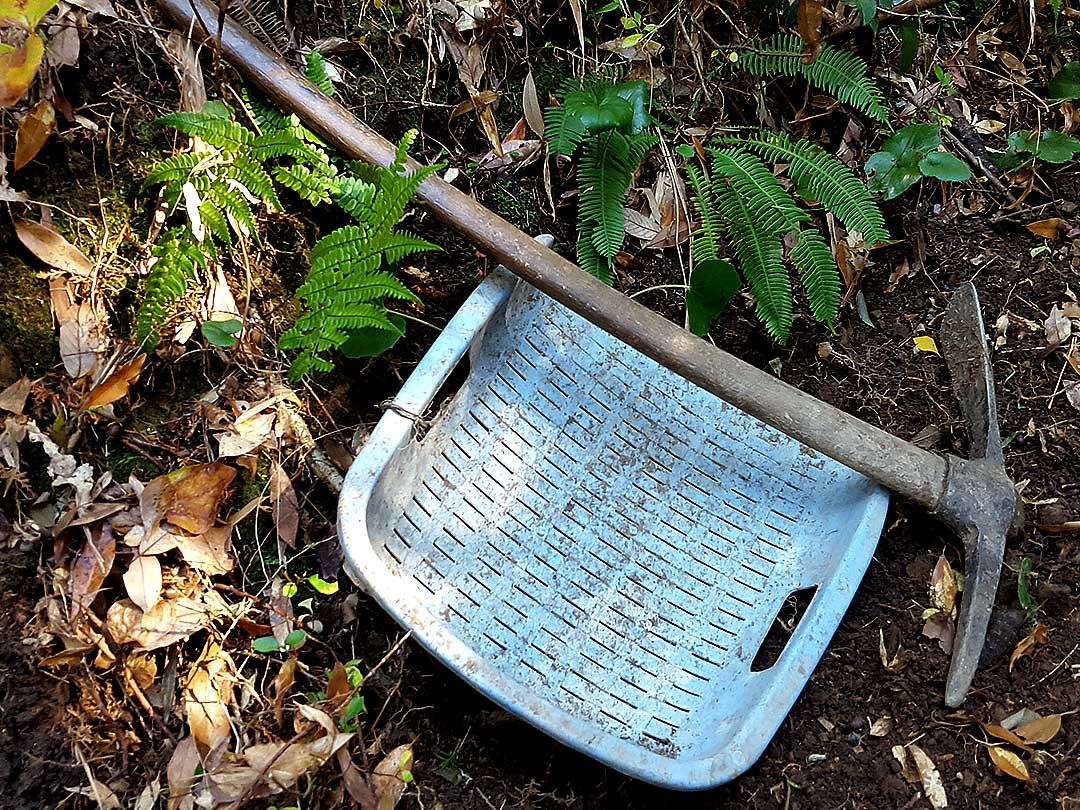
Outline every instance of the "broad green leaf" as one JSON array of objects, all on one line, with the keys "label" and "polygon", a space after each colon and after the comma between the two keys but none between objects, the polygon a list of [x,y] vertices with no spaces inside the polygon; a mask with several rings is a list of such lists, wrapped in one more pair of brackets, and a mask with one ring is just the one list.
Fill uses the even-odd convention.
[{"label": "broad green leaf", "polygon": [[1080,140],[1057,131],[1049,130],[1044,132],[1035,153],[1036,157],[1047,162],[1057,164],[1068,162],[1080,149]]},{"label": "broad green leaf", "polygon": [[364,697],[358,693],[351,698],[344,711],[339,721],[339,727],[343,730],[349,730],[359,715],[366,712],[366,707]]},{"label": "broad green leaf", "polygon": [[296,595],[298,589],[295,583],[290,582],[286,583],[282,586],[282,595],[287,598],[290,598]]},{"label": "broad green leaf", "polygon": [[901,25],[898,32],[901,42],[900,63],[899,67],[901,74],[910,72],[918,52],[921,39],[919,27],[916,23],[908,21]]},{"label": "broad green leaf", "polygon": [[878,9],[877,0],[856,0],[856,6],[859,12],[861,20],[864,25],[869,25],[875,21]]},{"label": "broad green leaf", "polygon": [[271,636],[265,636],[254,639],[252,643],[252,647],[256,652],[265,653],[272,653],[280,650],[281,646],[275,637]]},{"label": "broad green leaf", "polygon": [[223,321],[205,321],[199,329],[208,342],[212,345],[224,348],[231,348],[237,342],[237,335],[243,330],[243,323],[236,318]]},{"label": "broad green leaf", "polygon": [[918,155],[913,153],[906,156],[902,163],[895,154],[888,152],[876,152],[865,163],[871,189],[884,195],[885,199],[893,199],[901,194],[922,178],[917,162]]},{"label": "broad green leaf", "polygon": [[919,169],[923,176],[932,177],[943,181],[960,182],[970,179],[972,175],[970,168],[966,163],[948,152],[940,151],[935,151],[930,153],[919,162]]},{"label": "broad green leaf", "polygon": [[1017,583],[1017,595],[1019,603],[1024,610],[1030,611],[1039,606],[1029,592],[1029,577],[1033,569],[1033,562],[1031,558],[1024,556],[1021,561],[1019,567]]},{"label": "broad green leaf", "polygon": [[341,347],[341,351],[345,356],[353,359],[378,356],[393,347],[404,334],[405,328],[405,321],[401,316],[394,313],[387,313],[387,317],[397,330],[390,330],[378,327],[369,327],[361,328],[351,331],[347,340]]},{"label": "broad green leaf", "polygon": [[883,151],[889,152],[895,155],[900,159],[904,156],[914,153],[926,154],[934,150],[941,145],[940,125],[932,123],[925,123],[906,126],[888,138],[883,145]]},{"label": "broad green leaf", "polygon": [[742,282],[734,266],[726,260],[709,260],[697,263],[691,277],[685,300],[690,330],[700,337],[706,335],[715,319],[726,307],[732,298],[742,286]]},{"label": "broad green leaf", "polygon": [[339,585],[337,581],[332,582],[324,580],[316,574],[313,574],[307,578],[309,583],[318,593],[325,595],[332,595],[338,591]]},{"label": "broad green leaf", "polygon": [[1080,62],[1069,62],[1051,79],[1047,86],[1047,94],[1052,102],[1076,100],[1080,98]]},{"label": "broad green leaf", "polygon": [[298,629],[289,633],[284,640],[284,645],[290,649],[298,646],[306,640],[307,636],[306,630]]}]

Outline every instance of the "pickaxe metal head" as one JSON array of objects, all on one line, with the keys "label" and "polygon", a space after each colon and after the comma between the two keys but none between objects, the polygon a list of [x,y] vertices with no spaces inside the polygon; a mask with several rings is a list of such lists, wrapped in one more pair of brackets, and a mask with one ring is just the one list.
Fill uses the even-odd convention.
[{"label": "pickaxe metal head", "polygon": [[942,348],[968,430],[970,451],[968,460],[950,456],[945,489],[937,514],[963,539],[965,550],[965,582],[944,702],[951,707],[962,705],[975,674],[995,599],[1003,561],[1006,535],[1021,528],[1023,521],[1022,504],[1004,469],[993,379],[985,331],[975,287],[967,282],[954,294],[948,306],[940,332]]}]

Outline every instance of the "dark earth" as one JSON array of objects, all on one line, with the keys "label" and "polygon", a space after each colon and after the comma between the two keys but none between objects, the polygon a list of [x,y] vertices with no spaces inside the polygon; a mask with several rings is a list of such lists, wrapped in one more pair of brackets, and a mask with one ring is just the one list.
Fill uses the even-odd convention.
[{"label": "dark earth", "polygon": [[[1080,288],[1080,241],[1048,242],[1021,227],[1033,219],[1074,216],[1078,177],[1068,164],[1042,178],[1052,190],[1068,204],[1003,217],[998,196],[979,183],[951,190],[947,199],[930,183],[885,207],[896,244],[875,250],[858,282],[872,327],[860,319],[853,301],[843,310],[835,334],[803,315],[783,349],[767,340],[747,300],[737,300],[712,331],[715,344],[874,425],[938,451],[965,454],[967,440],[942,359],[913,349],[912,336],[934,333],[951,289],[974,278],[989,330],[1005,312],[1015,317],[993,357],[1006,466],[1028,505],[1025,531],[1009,543],[995,618],[974,691],[961,711],[946,710],[942,700],[948,656],[921,632],[931,571],[940,553],[962,571],[963,552],[953,536],[918,508],[895,498],[874,561],[834,639],[799,700],[757,765],[730,785],[700,794],[667,793],[622,776],[550,740],[477,694],[414,644],[406,643],[366,685],[369,713],[383,749],[414,741],[416,788],[402,799],[401,808],[484,810],[519,808],[888,808],[929,807],[918,785],[907,782],[890,749],[916,740],[940,769],[950,807],[1080,809],[1080,719],[1066,715],[1061,732],[1027,761],[1032,781],[1022,784],[994,769],[977,721],[995,722],[1024,707],[1046,715],[1080,709],[1080,535],[1039,529],[1080,518],[1080,416],[1059,389],[1062,354],[1046,352],[1042,323],[1052,306]],[[119,161],[101,140],[79,132],[57,139],[21,183],[34,199],[53,200],[58,190],[71,195],[65,206],[79,212],[97,205],[76,199],[90,167],[111,186],[115,204],[132,207],[130,246],[145,236],[148,200],[117,177],[170,149],[170,140],[147,126],[155,115],[176,107],[176,81],[133,10],[86,37],[80,66],[59,77],[74,107],[97,104],[114,112]],[[0,553],[0,808],[80,806],[63,788],[87,784],[75,754],[80,725],[69,688],[38,669],[23,640],[50,553]],[[421,157],[438,158],[448,109],[417,104],[417,81],[423,78],[423,50],[413,41],[395,39],[375,26],[365,43],[394,81],[376,71],[363,50],[336,58],[355,78],[344,100],[391,140],[415,124],[434,135],[422,141]],[[346,437],[375,423],[379,403],[394,391],[432,340],[431,331],[416,325],[389,356],[345,367],[315,384],[325,409],[311,408],[324,433]],[[489,263],[421,210],[411,225],[447,250],[414,263],[426,320],[443,324],[489,268]],[[532,232],[554,231],[560,252],[573,255],[572,200],[550,221],[537,163],[522,173],[476,178],[477,197]],[[326,638],[341,659],[380,660],[403,632],[362,593],[347,624],[345,602],[354,589],[343,579],[338,597],[320,603]],[[282,307],[299,277],[285,266],[293,245],[303,245],[321,224],[285,218],[269,223],[268,243],[278,246],[278,280],[262,287],[264,308]],[[672,252],[641,251],[622,271],[617,286],[628,293],[682,278]],[[4,321],[3,385],[19,373],[45,374],[56,359]],[[289,7],[298,40],[357,35],[344,8]],[[117,734],[113,762],[125,761],[133,786],[162,771],[173,746],[167,735],[135,724],[148,739],[134,762],[123,755],[123,735]],[[451,123],[451,151],[474,156],[483,151],[483,137],[466,115]],[[1009,669],[1010,653],[1037,621],[1049,626],[1049,641]],[[1030,616],[1018,606],[1017,574],[1023,557],[1033,560],[1031,590],[1040,607]],[[163,372],[143,383],[142,399],[170,402],[175,377]],[[450,106],[462,99],[455,78],[445,65],[440,68],[434,101]],[[638,299],[681,321],[680,296],[663,290]],[[303,478],[313,509],[332,515],[332,499],[313,478]],[[974,112],[995,97],[973,71],[966,97]],[[554,40],[566,24],[566,8],[544,34]],[[503,131],[514,123],[517,106],[498,113]],[[884,643],[900,663],[886,670],[879,648]],[[48,319],[46,282],[30,278],[38,293]],[[881,737],[869,730],[885,716],[893,723]],[[507,76],[508,88],[521,87],[519,64]],[[118,318],[129,305],[127,289],[117,295]],[[12,262],[27,263],[29,256],[11,246]],[[12,312],[11,285],[0,301]],[[699,125],[716,111],[698,110]],[[8,227],[2,244],[16,245]],[[570,186],[556,178],[556,195]],[[335,574],[332,554],[322,560]],[[905,264],[910,273],[890,279]]]}]

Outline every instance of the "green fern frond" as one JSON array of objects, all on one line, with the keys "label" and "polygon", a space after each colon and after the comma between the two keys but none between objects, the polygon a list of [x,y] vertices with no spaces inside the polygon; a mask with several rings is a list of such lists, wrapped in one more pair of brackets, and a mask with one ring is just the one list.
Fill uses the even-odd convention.
[{"label": "green fern frond", "polygon": [[236,152],[251,146],[255,139],[255,132],[227,117],[222,117],[220,108],[229,109],[224,105],[214,106],[212,101],[197,112],[178,111],[156,119],[155,124],[159,126],[168,126],[192,137],[199,137],[207,143],[229,152]]},{"label": "green fern frond", "polygon": [[580,233],[588,235],[597,253],[610,261],[620,251],[625,235],[625,197],[633,176],[645,153],[657,141],[651,134],[625,135],[617,129],[605,130],[587,141],[583,148],[578,170],[578,179],[580,191],[578,215]]},{"label": "green fern frond", "polygon": [[738,65],[748,72],[765,76],[781,75],[791,77],[802,76],[813,86],[828,92],[842,102],[883,123],[888,123],[888,114],[882,94],[869,75],[869,67],[860,57],[823,43],[814,62],[807,64],[802,61],[803,43],[797,35],[778,33],[768,40],[740,53]]},{"label": "green fern frond", "polygon": [[257,137],[251,145],[250,154],[256,160],[264,162],[273,158],[290,157],[299,162],[315,168],[330,165],[329,157],[321,148],[311,145],[303,139],[302,129],[288,126],[284,128],[271,130]]},{"label": "green fern frond", "polygon": [[172,304],[186,293],[190,281],[200,268],[205,268],[213,254],[213,245],[199,243],[188,227],[177,227],[169,230],[160,237],[152,252],[156,260],[150,269],[146,283],[146,289],[135,319],[136,340],[140,345],[149,348],[159,340],[158,330],[168,321]]},{"label": "green fern frond", "polygon": [[584,270],[610,286],[614,284],[614,273],[612,261],[600,254],[596,249],[590,233],[582,231],[577,242],[577,251],[578,265]]},{"label": "green fern frond", "polygon": [[289,117],[281,112],[263,97],[245,86],[241,90],[241,97],[248,113],[254,121],[260,133],[264,134],[274,130],[284,128],[288,125]]},{"label": "green fern frond", "polygon": [[306,68],[305,72],[306,78],[328,96],[332,97],[334,93],[333,84],[327,73],[325,57],[317,50],[312,50],[305,55]]},{"label": "green fern frond", "polygon": [[395,157],[390,166],[386,168],[384,173],[376,167],[376,171],[384,176],[388,175],[392,176],[396,176],[404,174],[408,162],[409,152],[412,148],[419,133],[417,129],[414,128],[407,131],[402,137],[395,149]]},{"label": "green fern frond", "polygon": [[723,232],[722,218],[717,211],[711,184],[703,171],[696,165],[689,163],[686,167],[687,174],[694,192],[693,203],[700,219],[700,224],[691,237],[691,256],[695,263],[718,260],[719,256],[718,248]]},{"label": "green fern frond", "polygon": [[723,150],[711,148],[714,188],[719,181],[726,178],[735,192],[741,196],[748,208],[756,213],[760,228],[782,235],[797,227],[799,223],[808,220],[809,216],[796,205],[788,193],[769,169],[758,157],[738,147],[731,147]]},{"label": "green fern frond", "polygon": [[203,199],[199,207],[199,215],[204,226],[217,241],[230,247],[233,243],[232,233],[227,215],[216,205],[211,200]]},{"label": "green fern frond", "polygon": [[333,192],[334,202],[356,220],[364,221],[369,217],[377,189],[375,185],[349,175],[343,175],[339,179]]},{"label": "green fern frond", "polygon": [[182,186],[197,169],[211,164],[214,160],[214,156],[205,152],[180,152],[161,161],[149,172],[142,185],[140,191],[144,191],[149,188],[158,185],[173,185]]},{"label": "green fern frond", "polygon": [[245,195],[236,187],[215,182],[205,193],[204,200],[208,201],[221,210],[223,214],[229,221],[232,228],[242,237],[257,236],[257,227],[250,203]]},{"label": "green fern frond", "polygon": [[297,163],[290,166],[278,166],[273,171],[274,178],[282,185],[288,188],[313,205],[330,202],[332,193],[336,187],[335,178],[330,174],[319,171],[315,171],[302,164]]},{"label": "green fern frond", "polygon": [[819,232],[813,229],[804,229],[799,231],[797,240],[790,253],[792,260],[799,272],[802,283],[807,293],[811,310],[815,318],[832,328],[839,310],[841,285],[840,272],[831,250]]},{"label": "green fern frond", "polygon": [[803,190],[835,215],[850,230],[857,230],[869,245],[889,240],[882,213],[866,187],[848,166],[816,145],[806,141],[797,141],[782,133],[756,132],[743,139],[725,138],[721,141],[728,144],[740,144],[752,150],[765,159],[789,165],[788,173],[796,183],[797,189]]},{"label": "green fern frond", "polygon": [[281,204],[271,178],[261,164],[246,154],[239,153],[233,159],[232,163],[225,168],[222,173],[224,180],[234,180],[244,186],[254,196],[262,200],[273,210],[281,210]]},{"label": "green fern frond", "polygon": [[756,313],[770,335],[781,344],[786,342],[792,321],[792,305],[790,281],[782,259],[781,235],[774,229],[762,227],[759,217],[761,212],[750,207],[742,195],[729,183],[722,182],[714,185],[717,208],[725,220],[744,276],[749,283],[755,302]]}]

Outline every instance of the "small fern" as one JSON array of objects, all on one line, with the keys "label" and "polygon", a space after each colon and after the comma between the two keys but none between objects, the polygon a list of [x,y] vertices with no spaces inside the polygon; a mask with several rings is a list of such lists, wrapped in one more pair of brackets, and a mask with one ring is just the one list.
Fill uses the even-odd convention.
[{"label": "small fern", "polygon": [[815,60],[808,64],[803,61],[804,46],[798,35],[778,33],[768,40],[759,43],[753,48],[739,51],[737,64],[745,71],[764,76],[804,77],[811,85],[833,95],[840,101],[883,123],[888,123],[888,114],[882,94],[869,75],[869,67],[860,57],[827,44],[822,44]]},{"label": "small fern", "polygon": [[[335,203],[356,222],[325,235],[312,249],[310,274],[297,293],[306,311],[281,338],[281,347],[300,351],[290,370],[291,379],[334,367],[326,353],[339,349],[353,357],[377,353],[390,347],[404,332],[404,319],[386,308],[387,300],[415,301],[419,299],[386,268],[412,254],[438,248],[430,242],[397,227],[419,184],[440,166],[406,171],[407,154],[417,133],[408,133],[398,147],[390,169],[335,162],[324,145],[293,116],[285,116],[245,89],[242,96],[250,126],[240,122],[223,102],[209,102],[201,111],[171,113],[157,121],[195,138],[193,150],[168,157],[150,171],[143,186],[159,186],[166,205],[187,210],[187,223],[170,229],[156,244],[145,296],[136,317],[136,334],[145,345],[152,345],[194,276],[220,258],[218,245],[230,250],[238,240],[258,237],[254,206],[259,202],[272,209],[282,208],[277,187],[285,187],[312,205]],[[332,91],[322,56],[314,52],[307,56],[307,77],[327,93]]]},{"label": "small fern", "polygon": [[577,175],[579,190],[578,217],[578,262],[582,268],[609,284],[614,283],[613,262],[625,239],[625,197],[633,176],[648,149],[656,144],[656,136],[646,131],[652,120],[647,111],[647,86],[641,81],[614,83],[607,79],[594,77],[583,80],[570,79],[559,88],[560,105],[549,107],[545,112],[545,134],[553,151],[571,156],[580,151]]},{"label": "small fern", "polygon": [[[691,240],[691,253],[696,265],[719,258],[722,234],[728,238],[754,298],[756,313],[772,337],[781,343],[787,341],[793,317],[790,280],[784,265],[784,244],[790,245],[786,257],[797,270],[815,318],[831,327],[838,312],[841,286],[839,268],[823,236],[812,226],[810,214],[799,206],[762,159],[784,164],[797,192],[809,201],[818,203],[871,244],[888,239],[882,216],[865,187],[845,164],[812,144],[794,141],[780,133],[754,132],[743,138],[725,137],[708,150],[711,166],[708,174],[692,162],[686,168],[701,223]],[[694,149],[684,145],[677,150],[686,158],[694,158]]]}]

